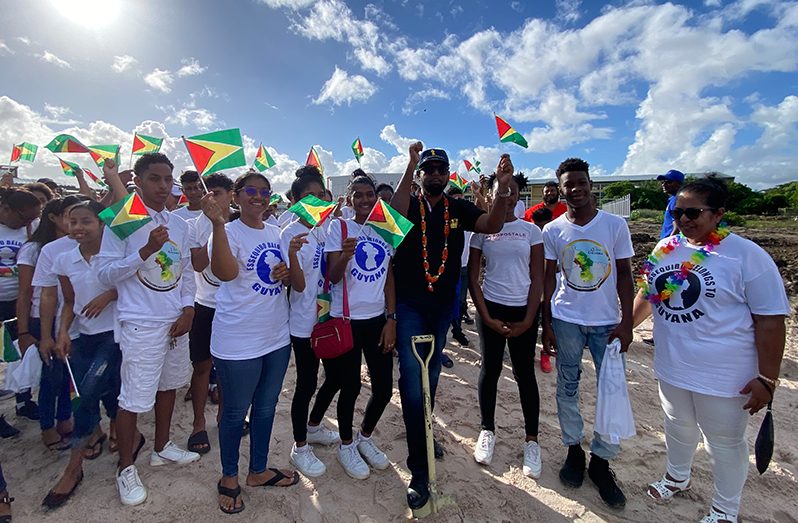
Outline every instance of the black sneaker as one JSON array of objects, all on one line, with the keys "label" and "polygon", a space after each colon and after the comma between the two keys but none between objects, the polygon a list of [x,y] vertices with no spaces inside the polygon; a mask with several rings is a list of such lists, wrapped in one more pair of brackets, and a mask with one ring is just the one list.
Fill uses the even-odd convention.
[{"label": "black sneaker", "polygon": [[38,421],[40,417],[38,406],[34,401],[30,400],[24,403],[21,407],[19,406],[16,407],[16,413],[17,417],[24,417],[30,420],[34,421]]},{"label": "black sneaker", "polygon": [[464,313],[462,317],[463,323],[464,321],[467,325],[471,325],[474,324],[474,320],[467,314],[469,313]]},{"label": "black sneaker", "polygon": [[441,358],[441,363],[443,367],[448,368],[452,368],[454,365],[454,363],[449,356],[444,353],[442,353]]},{"label": "black sneaker", "polygon": [[5,420],[4,416],[0,416],[0,437],[4,439],[14,437],[18,435],[20,431],[11,425]]},{"label": "black sneaker", "polygon": [[453,339],[459,343],[461,347],[468,347],[470,342],[469,341],[469,340],[466,336],[462,331],[456,331],[458,332],[453,332],[452,335]]},{"label": "black sneaker", "polygon": [[407,501],[408,505],[411,510],[418,510],[426,505],[430,496],[429,487],[426,479],[413,477],[411,480],[407,490]]},{"label": "black sneaker", "polygon": [[626,500],[625,496],[617,484],[614,472],[610,469],[608,461],[601,458],[591,453],[591,457],[588,469],[588,475],[593,483],[598,487],[601,498],[606,504],[612,508],[619,509],[624,507]]},{"label": "black sneaker", "polygon": [[434,439],[433,442],[434,452],[434,456],[436,460],[443,460],[445,453],[445,451],[443,447],[438,441]]},{"label": "black sneaker", "polygon": [[581,487],[584,479],[586,458],[584,450],[578,445],[570,445],[568,449],[568,454],[565,462],[559,473],[559,477],[565,485],[576,488]]}]

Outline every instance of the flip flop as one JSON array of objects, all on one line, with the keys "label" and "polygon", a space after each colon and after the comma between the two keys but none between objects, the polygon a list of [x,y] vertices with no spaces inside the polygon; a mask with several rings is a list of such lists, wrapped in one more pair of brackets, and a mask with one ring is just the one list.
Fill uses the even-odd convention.
[{"label": "flip flop", "polygon": [[276,484],[285,479],[289,479],[289,476],[285,475],[283,472],[278,469],[274,468],[269,468],[267,469],[275,473],[273,477],[264,483],[259,485],[251,485],[254,487],[289,487],[294,485],[299,482],[299,476],[298,472],[294,471],[293,475],[290,479],[292,480],[291,483],[284,485],[278,485]]},{"label": "flip flop", "polygon": [[227,514],[235,514],[239,513],[243,511],[245,507],[243,499],[241,499],[241,507],[235,507],[235,501],[241,494],[241,490],[240,485],[233,489],[228,488],[221,485],[221,480],[217,485],[217,491],[219,495],[231,498],[234,502],[233,509],[226,509],[220,503],[219,507],[221,511]]},{"label": "flip flop", "polygon": [[[0,498],[0,504],[8,505],[10,510],[11,505],[15,500],[15,498],[11,497],[6,494],[4,497]],[[0,523],[12,523],[12,513],[7,515],[0,516]]]},{"label": "flip flop", "polygon": [[200,454],[204,454],[208,453],[211,449],[207,431],[203,430],[192,435],[188,438],[187,446],[189,451],[195,452]]},{"label": "flip flop", "polygon": [[82,482],[84,475],[82,469],[80,475],[76,482],[68,493],[56,493],[50,490],[42,502],[43,506],[49,509],[55,509],[64,505],[72,495],[78,486]]},{"label": "flip flop", "polygon": [[103,449],[103,444],[107,439],[107,434],[104,433],[94,444],[88,445],[84,449],[93,451],[88,455],[84,453],[84,459],[89,460],[94,460],[98,458],[102,455]]},{"label": "flip flop", "polygon": [[62,437],[57,441],[50,443],[44,443],[48,449],[48,450],[53,451],[62,451],[67,450],[71,448],[71,444]]},{"label": "flip flop", "polygon": [[114,453],[118,451],[118,443],[116,438],[110,436],[109,441],[108,449],[110,453]]}]

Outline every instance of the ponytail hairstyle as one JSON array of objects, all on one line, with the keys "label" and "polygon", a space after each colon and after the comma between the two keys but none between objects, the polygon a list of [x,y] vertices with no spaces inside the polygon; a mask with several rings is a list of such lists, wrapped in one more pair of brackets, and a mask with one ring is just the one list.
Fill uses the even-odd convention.
[{"label": "ponytail hairstyle", "polygon": [[351,174],[350,178],[350,182],[347,189],[347,193],[351,194],[353,190],[353,186],[357,184],[362,184],[369,185],[373,189],[376,195],[376,185],[375,180],[364,171],[362,169],[358,168]]},{"label": "ponytail hairstyle", "polygon": [[[325,190],[325,186],[323,178],[319,175],[313,173],[311,169],[308,169],[306,173],[296,177],[292,184],[289,193],[288,191],[289,200],[295,203],[299,201],[302,194],[307,188],[307,187],[313,183],[318,183]],[[308,166],[315,168],[315,166]],[[302,171],[301,169],[296,172]]]}]

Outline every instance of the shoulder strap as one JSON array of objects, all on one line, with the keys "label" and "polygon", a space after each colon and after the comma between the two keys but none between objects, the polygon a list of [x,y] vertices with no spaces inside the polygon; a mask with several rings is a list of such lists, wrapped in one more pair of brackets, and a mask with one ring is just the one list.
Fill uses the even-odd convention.
[{"label": "shoulder strap", "polygon": [[[343,303],[343,317],[348,320],[350,316],[350,311],[349,304],[347,286],[346,279],[346,270],[342,278],[343,286],[343,297],[342,295]],[[341,219],[341,235],[342,241],[348,237],[348,230],[347,225],[345,220]]]}]

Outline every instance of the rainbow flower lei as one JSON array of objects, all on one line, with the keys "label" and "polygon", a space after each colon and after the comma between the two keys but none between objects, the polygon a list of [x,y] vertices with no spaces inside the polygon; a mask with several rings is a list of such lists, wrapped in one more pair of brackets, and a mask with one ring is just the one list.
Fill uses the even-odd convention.
[{"label": "rainbow flower lei", "polygon": [[725,225],[721,225],[709,235],[707,244],[691,254],[690,259],[681,263],[679,271],[673,274],[668,278],[662,291],[657,294],[656,289],[652,290],[649,284],[649,276],[656,265],[661,262],[663,258],[671,253],[685,240],[682,234],[673,236],[668,242],[656,249],[649,255],[644,263],[637,280],[639,286],[643,292],[646,299],[653,304],[658,304],[670,298],[672,294],[680,288],[688,277],[691,270],[704,261],[720,242],[730,234],[730,230]]}]

